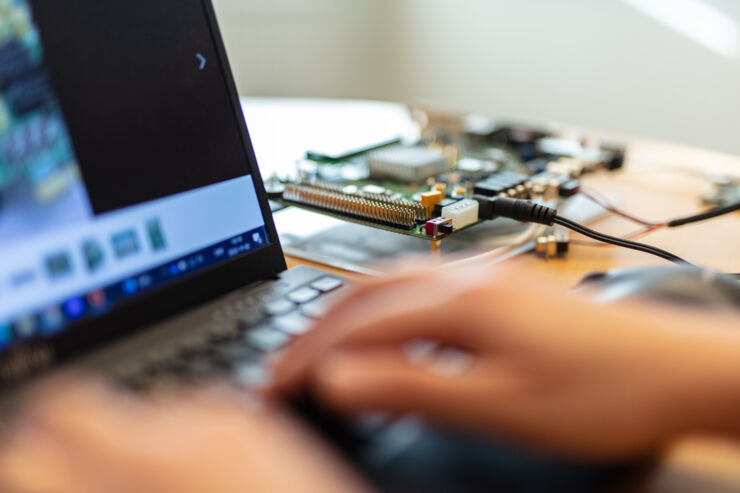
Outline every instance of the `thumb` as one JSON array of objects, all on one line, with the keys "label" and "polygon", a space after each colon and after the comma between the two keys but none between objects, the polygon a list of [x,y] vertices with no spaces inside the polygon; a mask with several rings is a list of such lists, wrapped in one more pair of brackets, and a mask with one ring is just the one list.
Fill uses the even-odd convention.
[{"label": "thumb", "polygon": [[312,382],[318,398],[327,406],[343,413],[386,412],[397,414],[419,414],[437,421],[462,424],[479,412],[482,399],[492,388],[476,369],[474,362],[470,362],[464,371],[449,373],[434,372],[434,365],[422,365],[413,362],[398,348],[373,348],[371,349],[339,350],[329,353],[319,362],[312,375]]}]

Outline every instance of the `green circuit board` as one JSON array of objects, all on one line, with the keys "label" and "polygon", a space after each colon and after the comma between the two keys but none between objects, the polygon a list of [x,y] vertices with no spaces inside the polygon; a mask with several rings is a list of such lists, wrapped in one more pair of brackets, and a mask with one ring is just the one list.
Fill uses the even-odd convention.
[{"label": "green circuit board", "polygon": [[[443,142],[435,137],[426,137],[414,145],[388,144],[340,157],[325,157],[310,152],[298,167],[299,179],[281,181],[274,177],[265,181],[272,200],[283,205],[298,207],[354,223],[432,241],[437,241],[479,224],[476,205],[470,200],[474,195],[499,196],[556,201],[566,196],[565,185],[576,181],[583,173],[621,167],[625,151],[622,147],[587,148],[571,142],[566,145],[545,132],[507,125],[482,136],[461,132]],[[475,211],[448,219],[441,214],[442,207],[455,205],[476,207]]]}]

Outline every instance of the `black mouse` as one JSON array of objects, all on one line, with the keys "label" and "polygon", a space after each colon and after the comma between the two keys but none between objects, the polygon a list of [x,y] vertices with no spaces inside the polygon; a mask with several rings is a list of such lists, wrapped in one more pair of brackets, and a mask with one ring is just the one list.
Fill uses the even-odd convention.
[{"label": "black mouse", "polygon": [[586,276],[574,290],[583,293],[598,302],[606,303],[622,300],[641,300],[656,301],[710,309],[721,308],[732,308],[740,310],[740,282],[733,276],[691,266],[658,266],[652,267],[621,269],[605,272],[592,273]]}]

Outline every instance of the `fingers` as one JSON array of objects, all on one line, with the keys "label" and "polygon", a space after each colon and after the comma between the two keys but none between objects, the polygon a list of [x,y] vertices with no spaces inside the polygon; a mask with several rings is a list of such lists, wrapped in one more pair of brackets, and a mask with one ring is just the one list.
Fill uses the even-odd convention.
[{"label": "fingers", "polygon": [[[12,492],[14,487],[19,491],[76,491],[83,492],[100,490],[95,487],[102,471],[100,460],[106,451],[98,449],[94,457],[81,445],[122,427],[111,419],[110,407],[120,411],[109,391],[97,381],[69,376],[52,378],[35,386],[26,397],[26,403],[0,453],[0,478],[12,486],[6,488]],[[84,475],[79,472],[92,464]],[[45,471],[42,475],[37,474],[39,470]],[[109,489],[112,493],[119,490]]]},{"label": "fingers", "polygon": [[[387,289],[370,292],[360,300],[338,308],[318,324],[312,332],[298,340],[284,352],[273,366],[273,379],[270,390],[273,394],[293,391],[304,382],[310,367],[330,349],[342,346],[359,346],[398,345],[409,340],[425,339],[465,348],[481,347],[477,332],[477,327],[471,319],[462,323],[457,311],[449,310],[449,295],[431,293],[426,296],[420,291],[418,285],[414,283],[409,291],[408,286],[391,286]],[[465,310],[463,298],[456,301],[459,310]]]},{"label": "fingers", "polygon": [[483,373],[473,366],[462,374],[451,377],[432,372],[429,367],[413,363],[398,349],[363,349],[355,350],[335,351],[326,356],[317,367],[311,377],[312,386],[320,399],[328,406],[338,411],[351,414],[378,411],[400,414],[414,413],[449,424],[470,425],[473,416],[484,414],[483,404],[488,396],[493,397],[497,386],[503,388],[505,376],[497,382],[497,376]]},{"label": "fingers", "polygon": [[4,438],[0,455],[0,491],[8,493],[19,493],[73,491],[84,493],[91,491],[87,484],[86,478],[76,477],[74,469],[76,465],[72,463],[70,455],[59,442],[51,439],[46,432],[26,427],[16,429],[14,433]]},{"label": "fingers", "polygon": [[528,301],[538,285],[533,288],[531,280],[520,271],[514,272],[508,268],[478,269],[473,266],[434,269],[426,266],[390,279],[374,280],[360,285],[341,298],[312,331],[284,351],[273,366],[273,381],[267,393],[274,395],[293,391],[305,382],[307,369],[330,348],[338,346],[392,344],[416,338],[427,339],[464,347],[480,347],[482,331],[495,331],[499,317],[513,317],[513,312],[525,306],[534,318],[540,310],[530,310]]}]

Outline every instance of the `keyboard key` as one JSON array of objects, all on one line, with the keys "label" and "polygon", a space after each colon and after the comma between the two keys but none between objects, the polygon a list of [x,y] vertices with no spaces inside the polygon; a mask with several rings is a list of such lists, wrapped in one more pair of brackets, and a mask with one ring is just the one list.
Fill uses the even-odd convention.
[{"label": "keyboard key", "polygon": [[250,309],[241,313],[238,319],[238,325],[241,330],[245,330],[254,326],[261,322],[263,318],[263,312],[259,309]]},{"label": "keyboard key", "polygon": [[315,299],[320,295],[320,292],[315,289],[308,287],[303,287],[288,294],[287,298],[294,302],[298,304],[303,304]]},{"label": "keyboard key", "polygon": [[278,299],[266,304],[264,309],[267,314],[271,316],[283,315],[292,311],[296,306],[293,302],[286,299]]},{"label": "keyboard key", "polygon": [[232,365],[252,361],[259,361],[261,358],[259,354],[252,348],[246,345],[240,344],[230,344],[218,349],[217,353],[220,358]]},{"label": "keyboard key", "polygon": [[290,337],[285,333],[266,327],[261,327],[248,332],[245,337],[248,344],[252,347],[263,352],[271,352],[281,348],[290,341]]},{"label": "keyboard key", "polygon": [[335,290],[343,285],[343,281],[339,279],[332,277],[325,277],[311,284],[311,287],[318,290],[322,292],[329,292]]},{"label": "keyboard key", "polygon": [[319,318],[323,316],[326,312],[331,302],[331,298],[324,297],[301,306],[301,313],[306,316],[312,318]]},{"label": "keyboard key", "polygon": [[211,342],[218,343],[235,339],[240,337],[242,335],[236,322],[226,322],[214,325],[208,328],[209,336]]},{"label": "keyboard key", "polygon": [[126,381],[132,380],[144,374],[144,371],[146,367],[145,363],[139,360],[135,360],[131,361],[127,361],[113,370],[113,375],[117,380]]},{"label": "keyboard key", "polygon": [[187,362],[186,365],[185,370],[188,375],[195,378],[208,377],[216,373],[219,369],[220,365],[212,359],[203,357],[198,357]]},{"label": "keyboard key", "polygon": [[171,373],[165,374],[158,375],[149,382],[146,390],[154,394],[160,393],[164,391],[170,391],[179,387],[183,382],[182,377]]},{"label": "keyboard key", "polygon": [[254,362],[250,362],[239,366],[234,370],[234,377],[237,383],[247,387],[254,387],[263,385],[267,383],[269,379],[269,373],[266,367],[262,364]]},{"label": "keyboard key", "polygon": [[312,320],[298,313],[293,313],[275,318],[271,321],[272,326],[283,332],[293,335],[301,335],[307,332],[310,328],[312,324]]},{"label": "keyboard key", "polygon": [[210,348],[210,343],[208,333],[199,332],[198,333],[190,334],[178,341],[178,344],[181,354],[190,355],[208,352]]},{"label": "keyboard key", "polygon": [[161,345],[147,352],[142,359],[147,365],[154,366],[165,364],[176,356],[179,348],[174,345],[166,345],[168,346]]}]

